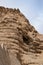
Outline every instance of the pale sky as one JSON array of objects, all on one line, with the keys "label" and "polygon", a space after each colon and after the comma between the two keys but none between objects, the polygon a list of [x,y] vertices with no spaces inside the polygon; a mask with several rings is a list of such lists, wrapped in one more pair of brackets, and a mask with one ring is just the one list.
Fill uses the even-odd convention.
[{"label": "pale sky", "polygon": [[30,22],[36,29],[37,31],[38,29],[38,32],[43,34],[43,0],[0,0],[0,6],[3,6],[11,8],[19,8],[22,13],[27,17],[27,20],[28,18]]}]

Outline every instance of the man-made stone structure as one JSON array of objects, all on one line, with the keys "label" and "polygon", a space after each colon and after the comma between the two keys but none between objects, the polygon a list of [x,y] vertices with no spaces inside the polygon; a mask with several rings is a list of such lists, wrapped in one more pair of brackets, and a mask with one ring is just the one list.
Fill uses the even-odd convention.
[{"label": "man-made stone structure", "polygon": [[[5,56],[0,58],[0,63],[2,63],[2,65],[43,65],[43,35],[39,34],[35,29],[29,22],[26,18],[19,10],[20,9],[16,9],[8,8],[0,7],[0,44],[1,46],[0,51],[2,47],[3,50],[4,50],[5,49],[5,51],[2,51],[4,52],[2,54],[5,54],[2,56]],[[3,60],[3,63],[1,59],[2,58],[5,60],[6,59],[5,63]],[[9,63],[8,60],[8,58],[9,59]],[[6,63],[8,62],[9,64]],[[3,46],[4,48],[4,49],[3,49]],[[0,53],[1,55],[1,52]]]}]

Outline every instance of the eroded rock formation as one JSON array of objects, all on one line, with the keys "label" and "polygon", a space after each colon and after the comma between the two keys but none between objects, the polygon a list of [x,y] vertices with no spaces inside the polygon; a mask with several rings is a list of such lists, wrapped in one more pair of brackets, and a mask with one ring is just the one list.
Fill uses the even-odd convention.
[{"label": "eroded rock formation", "polygon": [[9,54],[7,50],[6,51],[3,45],[3,48],[0,44],[0,65],[12,65],[10,63],[10,59]]},{"label": "eroded rock formation", "polygon": [[[3,49],[3,44],[6,51],[7,50],[8,51],[8,55],[5,57],[9,56],[9,58],[10,64],[8,65],[43,65],[43,35],[39,34],[35,29],[26,18],[19,10],[20,9],[14,9],[8,8],[0,7],[0,44]],[[4,64],[2,65],[6,65],[8,64]],[[4,52],[2,54],[6,52],[2,51]],[[0,60],[1,62],[1,57]],[[7,54],[3,54],[5,55]],[[6,59],[7,61],[7,58]]]}]

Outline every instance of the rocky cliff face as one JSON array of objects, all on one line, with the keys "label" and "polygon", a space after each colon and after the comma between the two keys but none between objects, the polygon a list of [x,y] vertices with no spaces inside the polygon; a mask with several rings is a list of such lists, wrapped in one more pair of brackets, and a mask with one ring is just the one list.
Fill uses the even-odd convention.
[{"label": "rocky cliff face", "polygon": [[7,50],[6,51],[3,45],[3,48],[0,44],[0,65],[12,65],[10,63],[10,59],[9,54]]},{"label": "rocky cliff face", "polygon": [[[19,10],[20,9],[14,9],[8,8],[0,7],[0,44],[3,49],[3,45],[5,49],[5,51],[3,51],[2,56],[4,53],[4,57],[2,57],[5,61],[6,62],[2,61],[4,62],[1,61],[1,59],[0,57],[0,62],[1,62],[3,63],[1,64],[4,65],[43,65],[43,35],[39,34],[35,29],[26,18]],[[8,64],[7,64],[8,60],[8,58],[10,63]],[[5,52],[9,51],[8,52],[8,53]],[[7,57],[6,55],[7,53]]]}]

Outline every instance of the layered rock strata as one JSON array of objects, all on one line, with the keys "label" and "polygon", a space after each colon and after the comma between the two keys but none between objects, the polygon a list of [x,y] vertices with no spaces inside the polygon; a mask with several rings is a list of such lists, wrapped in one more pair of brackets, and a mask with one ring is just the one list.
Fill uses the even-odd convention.
[{"label": "layered rock strata", "polygon": [[[9,56],[9,58],[10,64],[8,65],[43,65],[43,35],[39,34],[35,29],[26,18],[19,10],[20,9],[16,9],[8,8],[0,7],[0,44],[3,49],[3,45],[6,51],[7,50],[9,55],[8,55],[5,57]],[[4,51],[2,54],[4,53],[5,56],[6,54]],[[2,65],[6,65],[8,64],[4,64]],[[0,60],[1,62],[1,57]],[[7,61],[7,58],[6,59]]]}]

